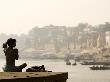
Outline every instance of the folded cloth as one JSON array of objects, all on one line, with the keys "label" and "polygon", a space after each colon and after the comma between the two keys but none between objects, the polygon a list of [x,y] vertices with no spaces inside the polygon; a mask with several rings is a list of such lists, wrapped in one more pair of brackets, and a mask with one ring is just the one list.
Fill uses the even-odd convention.
[{"label": "folded cloth", "polygon": [[21,64],[23,65],[17,66],[9,65],[5,65],[5,67],[3,67],[3,71],[6,72],[22,72],[22,69],[26,67],[28,65],[25,63]]},{"label": "folded cloth", "polygon": [[6,65],[3,67],[3,71],[6,72],[15,72],[16,71],[16,67],[11,65]]}]

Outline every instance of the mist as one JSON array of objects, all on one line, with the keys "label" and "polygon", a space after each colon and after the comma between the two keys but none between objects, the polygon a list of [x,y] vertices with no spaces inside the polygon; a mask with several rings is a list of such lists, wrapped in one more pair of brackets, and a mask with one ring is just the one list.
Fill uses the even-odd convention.
[{"label": "mist", "polygon": [[19,35],[23,33],[27,34],[34,26],[38,26],[41,27],[46,26],[50,24],[61,26],[76,26],[80,23],[86,23],[86,22],[92,25],[95,25],[102,24],[105,22],[110,22],[110,13],[109,9],[110,7],[109,5],[110,1],[108,0],[82,0],[84,1],[80,0],[45,0],[47,1],[41,0],[9,0],[4,0],[0,1],[0,33],[13,34],[17,34]]}]

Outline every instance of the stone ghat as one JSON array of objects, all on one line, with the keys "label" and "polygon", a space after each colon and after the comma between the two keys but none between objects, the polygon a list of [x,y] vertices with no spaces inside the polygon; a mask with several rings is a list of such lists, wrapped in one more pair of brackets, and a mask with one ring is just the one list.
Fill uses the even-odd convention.
[{"label": "stone ghat", "polygon": [[66,82],[66,81],[68,78],[68,73],[66,72],[0,72],[0,82]]}]

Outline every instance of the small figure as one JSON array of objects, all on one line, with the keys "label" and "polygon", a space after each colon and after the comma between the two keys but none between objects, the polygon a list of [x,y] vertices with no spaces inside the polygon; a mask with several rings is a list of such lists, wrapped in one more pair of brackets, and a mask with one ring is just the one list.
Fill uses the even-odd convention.
[{"label": "small figure", "polygon": [[15,48],[16,44],[16,39],[9,38],[6,43],[3,44],[3,46],[4,50],[3,50],[5,54],[6,58],[6,64],[5,68],[2,69],[6,72],[22,72],[22,69],[26,67],[27,65],[28,64],[24,63],[23,64],[19,66],[15,66],[15,60],[18,60],[19,56],[18,54],[18,50],[19,49]]}]

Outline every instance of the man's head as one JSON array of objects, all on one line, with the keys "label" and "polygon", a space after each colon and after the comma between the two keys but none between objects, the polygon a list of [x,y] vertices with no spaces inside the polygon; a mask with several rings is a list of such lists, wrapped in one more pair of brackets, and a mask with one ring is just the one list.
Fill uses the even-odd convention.
[{"label": "man's head", "polygon": [[7,43],[9,47],[15,47],[16,45],[16,39],[9,38],[6,43]]}]

